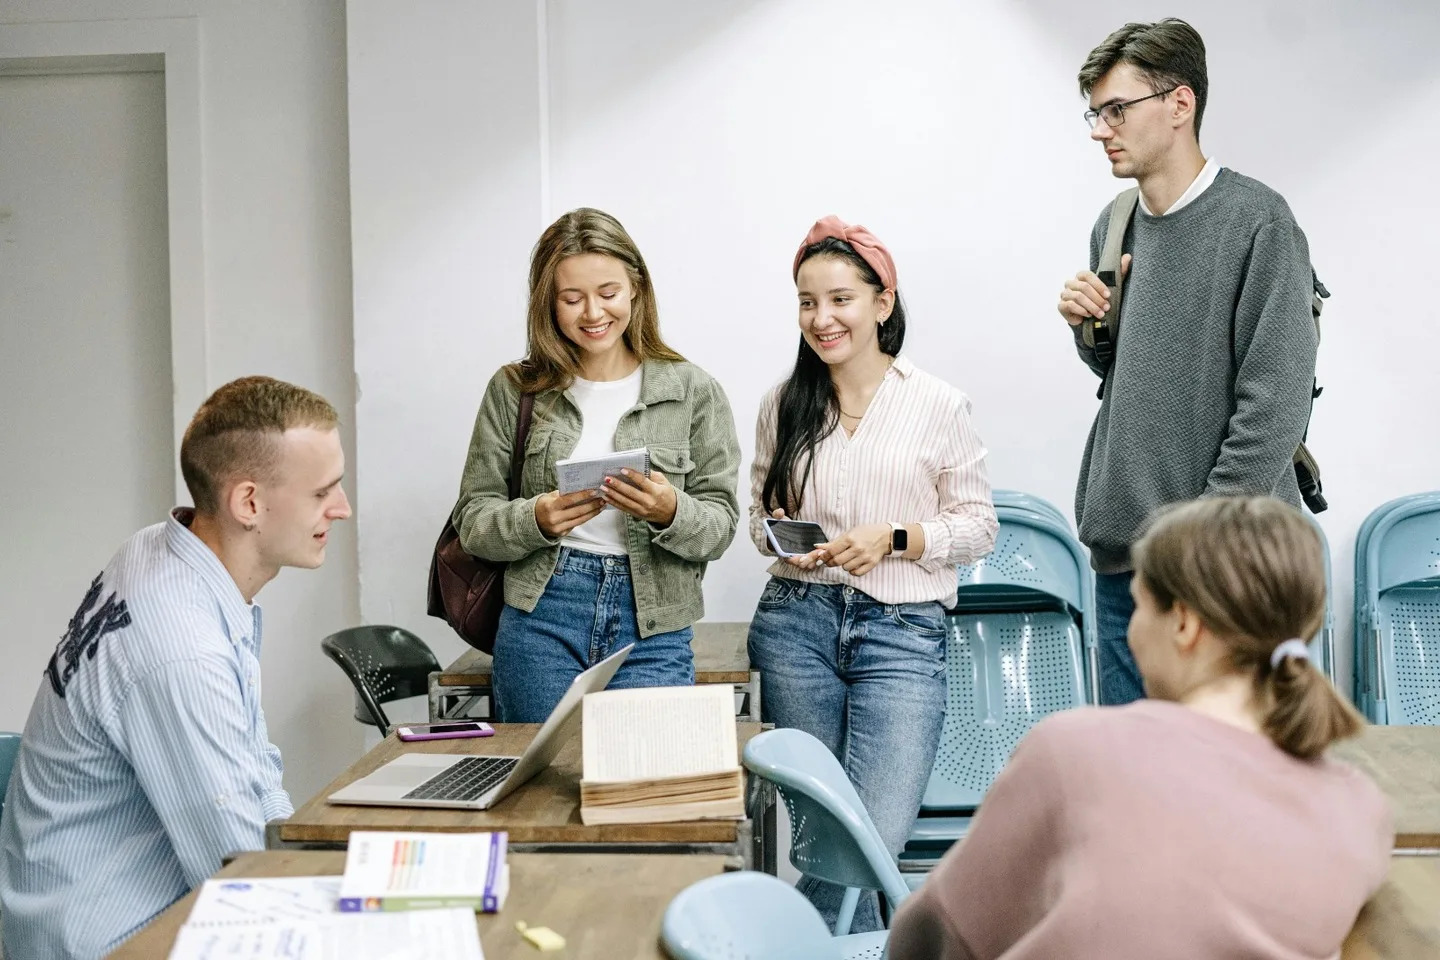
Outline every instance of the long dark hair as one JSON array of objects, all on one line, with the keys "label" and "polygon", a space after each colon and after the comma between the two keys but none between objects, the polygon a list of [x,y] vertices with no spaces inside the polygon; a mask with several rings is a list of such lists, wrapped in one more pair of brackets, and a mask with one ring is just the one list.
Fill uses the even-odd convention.
[{"label": "long dark hair", "polygon": [[[762,491],[762,502],[767,513],[782,507],[790,517],[797,517],[802,507],[803,491],[811,475],[815,447],[837,427],[840,408],[837,394],[827,365],[809,345],[801,334],[795,368],[780,388],[777,406],[775,452],[766,475]],[[863,281],[880,294],[885,288],[876,272],[847,242],[836,238],[827,238],[807,248],[799,264],[818,256],[842,260],[854,266]],[[899,354],[905,338],[906,319],[902,299],[896,289],[894,307],[877,332],[878,346],[883,353],[893,357]]]}]

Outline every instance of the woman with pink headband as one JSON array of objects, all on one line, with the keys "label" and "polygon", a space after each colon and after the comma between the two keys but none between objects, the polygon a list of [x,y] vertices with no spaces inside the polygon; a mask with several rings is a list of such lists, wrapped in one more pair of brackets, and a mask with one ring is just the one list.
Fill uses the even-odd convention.
[{"label": "woman with pink headband", "polygon": [[[944,606],[953,603],[957,586],[955,567],[990,553],[997,529],[981,441],[973,429],[966,395],[901,356],[906,320],[892,256],[873,233],[830,216],[815,223],[793,259],[801,340],[793,373],[762,400],[752,472],[751,537],[762,553],[771,554],[766,518],[812,521],[824,529],[825,541],[798,555],[777,559],[750,626],[749,656],[763,676],[765,720],[814,734],[838,756],[890,851],[898,855],[913,825],[937,750],[944,709]],[[799,885],[832,926],[841,912],[844,889],[806,876]],[[863,932],[882,928],[876,896],[868,893],[858,905],[850,929]]]}]

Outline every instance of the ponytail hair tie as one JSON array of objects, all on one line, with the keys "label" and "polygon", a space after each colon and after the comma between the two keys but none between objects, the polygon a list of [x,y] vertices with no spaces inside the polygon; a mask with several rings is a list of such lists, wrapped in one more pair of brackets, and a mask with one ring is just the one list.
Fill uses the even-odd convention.
[{"label": "ponytail hair tie", "polygon": [[1307,644],[1302,639],[1290,639],[1281,643],[1275,648],[1270,657],[1270,666],[1272,670],[1277,669],[1282,661],[1288,657],[1308,661],[1310,657],[1310,652]]}]

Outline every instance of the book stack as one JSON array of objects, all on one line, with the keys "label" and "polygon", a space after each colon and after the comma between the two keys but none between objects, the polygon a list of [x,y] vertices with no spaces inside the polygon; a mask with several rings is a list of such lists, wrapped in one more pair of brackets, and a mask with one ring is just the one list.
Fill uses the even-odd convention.
[{"label": "book stack", "polygon": [[688,687],[649,688],[605,691],[586,695],[582,711],[583,774],[581,784],[581,817],[584,824],[637,824],[709,819],[742,819],[744,815],[744,775],[739,766],[733,689],[729,685],[713,684]]},{"label": "book stack", "polygon": [[343,912],[396,911],[464,907],[479,912],[494,913],[502,909],[509,887],[506,833],[434,833],[357,831],[350,834],[345,869],[339,888],[339,909]]}]

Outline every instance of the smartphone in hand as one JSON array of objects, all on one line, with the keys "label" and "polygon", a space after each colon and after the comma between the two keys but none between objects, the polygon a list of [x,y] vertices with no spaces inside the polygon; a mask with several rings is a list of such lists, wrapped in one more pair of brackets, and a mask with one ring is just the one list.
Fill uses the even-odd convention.
[{"label": "smartphone in hand", "polygon": [[802,521],[765,517],[764,524],[767,538],[777,555],[781,557],[793,557],[806,555],[830,539],[818,524],[810,521]]},{"label": "smartphone in hand", "polygon": [[404,725],[397,727],[397,737],[403,741],[412,741],[492,736],[496,732],[490,724],[477,721],[453,721],[422,724]]}]

